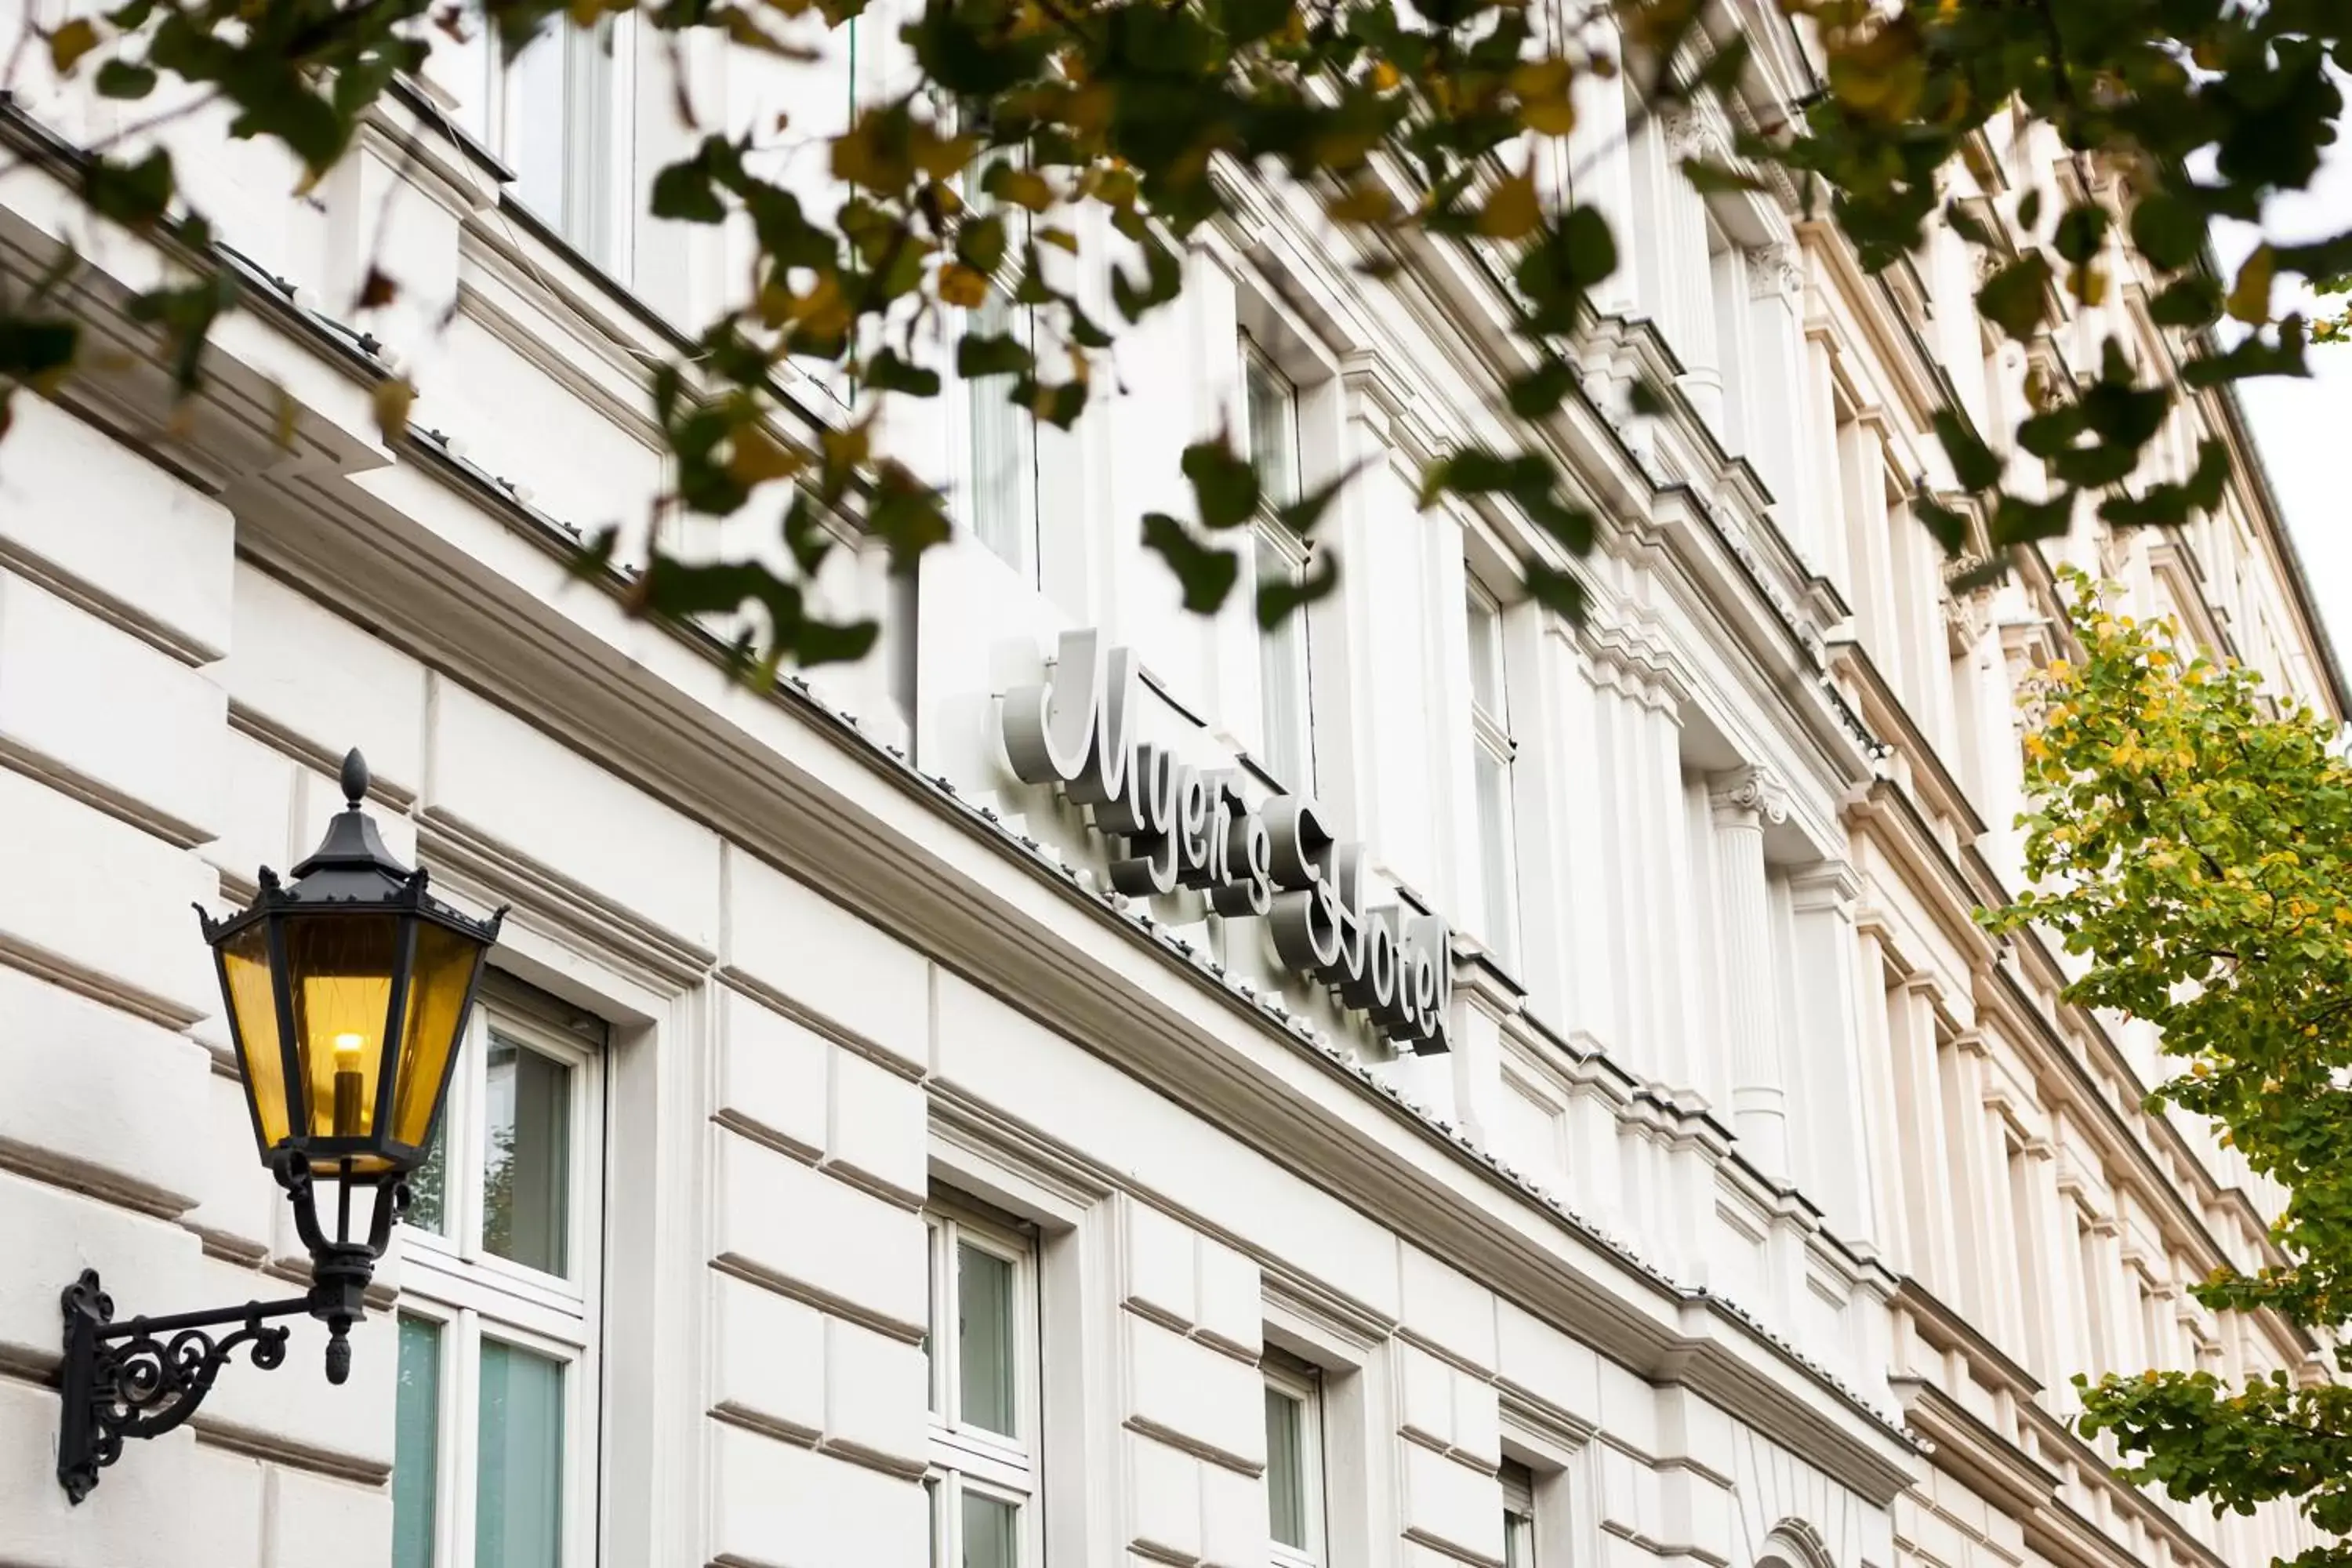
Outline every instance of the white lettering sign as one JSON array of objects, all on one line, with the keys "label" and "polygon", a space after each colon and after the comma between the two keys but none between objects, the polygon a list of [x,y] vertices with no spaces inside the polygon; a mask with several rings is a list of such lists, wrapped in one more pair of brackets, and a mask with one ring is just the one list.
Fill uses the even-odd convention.
[{"label": "white lettering sign", "polygon": [[1242,796],[1237,771],[1197,769],[1163,747],[1135,741],[1139,669],[1131,649],[1106,647],[1097,630],[1064,633],[1049,683],[1015,689],[1004,698],[1003,734],[1014,773],[1026,783],[1056,784],[1120,846],[1109,866],[1111,886],[1129,896],[1165,895],[1185,888],[1204,893],[1212,908],[1225,917],[1270,917],[1273,943],[1282,963],[1332,988],[1346,1005],[1363,1011],[1386,1037],[1422,1055],[1445,1051],[1451,984],[1447,929],[1442,917],[1416,915],[1397,905],[1366,910],[1362,848],[1334,839],[1311,801],[1278,795],[1254,811]]}]

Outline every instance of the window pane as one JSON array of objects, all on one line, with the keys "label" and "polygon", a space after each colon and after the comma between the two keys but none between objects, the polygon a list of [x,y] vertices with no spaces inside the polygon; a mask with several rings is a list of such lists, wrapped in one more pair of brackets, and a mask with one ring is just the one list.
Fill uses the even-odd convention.
[{"label": "window pane", "polygon": [[958,1267],[960,1419],[964,1424],[1007,1436],[1015,1436],[1015,1270],[1011,1261],[968,1245],[960,1245]]},{"label": "window pane", "polygon": [[481,1344],[476,1549],[476,1568],[558,1568],[562,1546],[563,1368],[558,1362],[487,1338]]},{"label": "window pane", "polygon": [[1009,1502],[966,1490],[962,1494],[961,1521],[963,1537],[961,1568],[1017,1568],[1017,1509]]},{"label": "window pane", "polygon": [[445,1107],[442,1123],[436,1131],[425,1159],[409,1174],[410,1205],[404,1216],[405,1223],[436,1234],[446,1234],[446,1163],[445,1152],[449,1118]]},{"label": "window pane", "polygon": [[[1036,579],[1035,542],[1036,435],[1033,416],[1010,402],[1013,377],[999,375],[969,382],[971,447],[971,520],[973,531],[984,546],[1033,584]],[[1008,335],[1027,343],[1029,317],[1025,307],[1015,312],[1000,289],[992,289],[985,301],[970,315],[968,331],[986,335]]]},{"label": "window pane", "polygon": [[1268,1459],[1265,1473],[1270,1537],[1277,1543],[1304,1551],[1307,1545],[1306,1485],[1303,1447],[1304,1408],[1302,1402],[1269,1386],[1265,1392],[1265,1415]]},{"label": "window pane", "polygon": [[398,1320],[395,1459],[392,1480],[394,1509],[391,1568],[432,1568],[435,1530],[441,1332],[436,1324],[404,1315]]},{"label": "window pane", "polygon": [[592,33],[561,23],[532,43],[505,68],[505,160],[517,173],[511,189],[516,198],[592,260],[609,263],[614,97],[614,28],[608,20]]},{"label": "window pane", "polygon": [[1498,724],[1507,722],[1498,616],[1495,606],[1475,587],[1467,597],[1467,621],[1470,668],[1474,701]]},{"label": "window pane", "polygon": [[1536,1562],[1534,1544],[1534,1522],[1531,1516],[1507,1510],[1505,1514],[1505,1568],[1534,1568]]},{"label": "window pane", "polygon": [[[1285,789],[1303,795],[1312,791],[1312,747],[1307,613],[1302,607],[1260,636],[1260,664],[1264,762]],[[1255,540],[1255,571],[1258,584],[1296,580],[1301,573],[1290,552],[1261,525]]]},{"label": "window pane", "polygon": [[1485,889],[1486,941],[1499,954],[1508,959],[1514,925],[1513,888],[1509,860],[1509,772],[1507,764],[1482,743],[1474,747],[1482,880]]},{"label": "window pane", "polygon": [[1245,401],[1250,458],[1258,470],[1263,500],[1278,508],[1297,499],[1298,469],[1297,445],[1296,395],[1288,382],[1254,353],[1244,353]]},{"label": "window pane", "polygon": [[567,1270],[568,1184],[572,1068],[493,1033],[488,1052],[484,1160],[482,1246],[492,1254],[551,1274],[563,1275]]}]

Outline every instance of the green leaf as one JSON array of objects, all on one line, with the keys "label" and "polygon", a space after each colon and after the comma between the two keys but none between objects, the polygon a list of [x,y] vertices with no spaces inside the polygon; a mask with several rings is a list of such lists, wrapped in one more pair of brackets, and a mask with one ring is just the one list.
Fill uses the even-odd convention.
[{"label": "green leaf", "polygon": [[2163,270],[2177,270],[2194,263],[2206,240],[2206,225],[2202,215],[2186,199],[2170,192],[2158,190],[2143,196],[2132,208],[2127,227],[2134,246],[2153,264]]},{"label": "green leaf", "polygon": [[1165,513],[1150,512],[1142,520],[1142,539],[1145,546],[1161,556],[1176,577],[1182,591],[1182,604],[1187,610],[1204,616],[1220,608],[1238,580],[1239,560],[1234,552],[1198,542],[1181,521]]},{"label": "green leaf", "polygon": [[2029,342],[2036,333],[2048,310],[2048,294],[2052,275],[2048,260],[2037,252],[2005,266],[1979,289],[1977,299],[1979,313],[2019,342]]},{"label": "green leaf", "polygon": [[2003,468],[2001,461],[1975,433],[1962,415],[1949,406],[1937,409],[1933,417],[1933,426],[1951,464],[1956,479],[1965,489],[1973,492],[1989,489],[1999,483]]},{"label": "green leaf", "polygon": [[1680,160],[1679,167],[1691,188],[1702,196],[1717,194],[1760,192],[1770,188],[1763,179],[1717,162],[1696,157],[1686,157]]},{"label": "green leaf", "polygon": [[1250,520],[1260,500],[1260,480],[1253,465],[1236,453],[1223,438],[1190,445],[1183,451],[1180,467],[1193,489],[1201,525],[1214,531],[1234,527]]},{"label": "green leaf", "polygon": [[84,199],[97,216],[135,230],[150,227],[165,215],[176,192],[170,153],[157,147],[135,163],[127,164],[101,156],[85,165],[82,177]]},{"label": "green leaf", "polygon": [[907,362],[894,349],[885,348],[865,363],[863,378],[866,385],[877,391],[897,393],[925,398],[936,395],[941,388],[941,378],[937,372]]},{"label": "green leaf", "polygon": [[669,164],[657,173],[650,195],[649,211],[654,217],[706,225],[722,223],[728,212],[706,166],[698,159]]},{"label": "green leaf", "polygon": [[2053,237],[2053,247],[2063,259],[2078,267],[2086,265],[2097,256],[2105,238],[2108,223],[2107,210],[2095,203],[2087,202],[2071,206],[2060,218]]},{"label": "green leaf", "polygon": [[2220,319],[2223,306],[2222,290],[2213,279],[2197,275],[2181,277],[2151,297],[2148,307],[2151,321],[2157,325],[2194,331],[2210,325]]},{"label": "green leaf", "polygon": [[1261,629],[1271,630],[1297,611],[1327,596],[1337,586],[1338,575],[1334,559],[1328,552],[1315,556],[1307,572],[1296,579],[1277,575],[1261,582],[1257,589],[1255,613]]},{"label": "green leaf", "polygon": [[95,90],[102,97],[120,100],[142,100],[152,91],[158,81],[157,72],[151,68],[117,58],[108,60],[100,66],[94,79]]},{"label": "green leaf", "polygon": [[1006,249],[1006,228],[1002,216],[992,215],[966,220],[958,230],[956,239],[956,258],[965,266],[984,276],[992,275],[1002,264]]},{"label": "green leaf", "polygon": [[1008,334],[982,334],[967,332],[958,343],[956,374],[967,380],[1006,374],[1026,374],[1034,369],[1034,358],[1031,351]]},{"label": "green leaf", "polygon": [[1547,358],[1544,363],[1511,379],[1506,385],[1507,403],[1513,414],[1522,418],[1539,418],[1555,412],[1578,384],[1577,372],[1566,360],[1556,356]]}]

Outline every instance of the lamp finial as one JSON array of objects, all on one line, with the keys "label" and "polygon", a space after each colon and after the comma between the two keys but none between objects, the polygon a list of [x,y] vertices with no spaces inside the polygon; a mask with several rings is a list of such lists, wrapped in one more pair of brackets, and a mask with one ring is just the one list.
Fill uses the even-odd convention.
[{"label": "lamp finial", "polygon": [[359,808],[369,786],[370,773],[362,754],[356,747],[348,752],[342,762],[341,772],[341,786],[346,797],[348,809],[355,810]]}]

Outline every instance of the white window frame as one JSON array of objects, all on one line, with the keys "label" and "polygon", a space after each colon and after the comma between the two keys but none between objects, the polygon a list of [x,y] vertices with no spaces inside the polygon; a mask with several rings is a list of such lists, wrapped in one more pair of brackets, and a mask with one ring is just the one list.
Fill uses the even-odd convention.
[{"label": "white window frame", "polygon": [[[949,1568],[962,1562],[962,1497],[967,1490],[1014,1505],[1020,1568],[1037,1568],[1043,1563],[1041,1331],[1038,1241],[1031,1230],[995,1219],[950,1196],[936,1195],[924,1210],[929,1272],[928,1360],[929,1466],[924,1480],[929,1514],[933,1568]],[[1010,1436],[965,1424],[961,1420],[959,1335],[941,1329],[955,1320],[958,1247],[966,1244],[1013,1265],[1016,1434]]]},{"label": "white window frame", "polygon": [[[564,1568],[589,1568],[599,1560],[596,1540],[600,1308],[604,1201],[603,1053],[529,1014],[478,994],[442,1113],[445,1235],[404,1223],[399,1228],[401,1283],[396,1316],[432,1323],[438,1331],[433,1568],[473,1568],[477,1523],[480,1354],[484,1339],[540,1354],[562,1365],[561,1562]],[[554,1276],[488,1253],[480,1244],[488,1055],[493,1034],[564,1064],[571,1073],[564,1277]]]},{"label": "white window frame", "polygon": [[[1473,805],[1480,843],[1481,922],[1488,946],[1506,965],[1516,961],[1519,938],[1519,896],[1516,862],[1515,763],[1517,747],[1509,728],[1507,663],[1501,600],[1473,574],[1465,574],[1465,641],[1469,644],[1472,738],[1474,749]],[[1478,616],[1473,610],[1485,614],[1496,700],[1501,711],[1491,710],[1478,695],[1476,672],[1480,658]],[[1500,773],[1499,819],[1490,823],[1476,775],[1481,762],[1494,765]]]},{"label": "white window frame", "polygon": [[1299,1472],[1307,1492],[1305,1516],[1307,1544],[1302,1550],[1273,1540],[1270,1493],[1265,1493],[1269,1562],[1276,1568],[1323,1568],[1327,1555],[1328,1489],[1324,1463],[1323,1375],[1320,1371],[1268,1350],[1260,1363],[1265,1387],[1301,1405]]},{"label": "white window frame", "polygon": [[[1294,583],[1304,579],[1313,564],[1313,544],[1278,520],[1277,510],[1307,491],[1298,384],[1244,331],[1237,339],[1241,417],[1236,421],[1243,457],[1257,463],[1255,425],[1249,416],[1248,379],[1253,369],[1265,374],[1285,391],[1292,495],[1276,497],[1261,491],[1257,515],[1253,521],[1245,607],[1257,637],[1259,761],[1286,791],[1309,796],[1315,789],[1313,651],[1307,607],[1301,606],[1275,632],[1257,626],[1255,605],[1267,562],[1275,561]],[[1297,736],[1277,734],[1276,687],[1289,684],[1299,723]],[[1278,633],[1296,637],[1297,667],[1286,680],[1273,661]]]},{"label": "white window frame", "polygon": [[1505,1568],[1535,1568],[1538,1562],[1537,1510],[1533,1473],[1528,1465],[1505,1458],[1497,1474],[1502,1498]]},{"label": "white window frame", "polygon": [[[515,156],[523,110],[510,83],[516,62],[504,59],[494,30],[485,33],[480,124],[490,151],[518,174],[509,189],[520,205],[593,263],[624,281],[630,277],[633,236],[635,60],[637,20],[632,12],[605,16],[598,26],[610,29],[611,68],[604,85],[601,121],[583,135],[577,123],[564,125],[565,196],[568,205],[576,192],[602,184],[593,197],[603,233],[582,234],[560,214],[542,212],[522,198]],[[571,117],[577,54],[595,47],[593,31],[575,27],[559,15],[547,33],[532,42],[530,48],[561,47],[565,53],[567,122]]]}]

